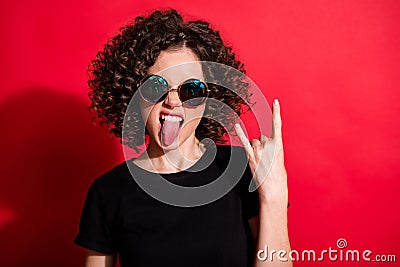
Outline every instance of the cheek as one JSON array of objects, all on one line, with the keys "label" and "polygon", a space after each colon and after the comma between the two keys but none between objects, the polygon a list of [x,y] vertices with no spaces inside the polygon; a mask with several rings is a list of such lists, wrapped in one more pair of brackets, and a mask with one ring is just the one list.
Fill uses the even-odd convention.
[{"label": "cheek", "polygon": [[184,129],[191,133],[192,132],[194,132],[198,126],[201,119],[202,118],[194,118],[190,119],[186,124],[185,122]]},{"label": "cheek", "polygon": [[141,116],[146,126],[150,126],[155,124],[158,123],[158,113],[159,107],[156,105],[146,102],[140,101],[139,106],[140,104],[140,110]]},{"label": "cheek", "polygon": [[186,120],[185,124],[187,127],[189,129],[193,131],[196,129],[203,116],[205,108],[206,107],[202,106],[195,109],[192,109],[186,110]]}]

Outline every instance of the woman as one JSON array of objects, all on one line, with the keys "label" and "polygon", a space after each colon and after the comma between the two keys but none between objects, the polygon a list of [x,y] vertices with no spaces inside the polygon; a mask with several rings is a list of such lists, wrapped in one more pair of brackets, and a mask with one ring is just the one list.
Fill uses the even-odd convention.
[{"label": "woman", "polygon": [[[89,189],[81,217],[79,233],[75,239],[75,243],[88,249],[86,267],[114,266],[118,255],[122,267],[133,266],[292,266],[286,255],[280,253],[281,260],[276,259],[264,261],[257,258],[257,250],[283,250],[289,253],[290,248],[287,230],[287,175],[284,167],[280,112],[278,101],[273,104],[274,138],[270,139],[264,136],[249,142],[240,127],[236,125],[231,112],[239,116],[251,98],[245,82],[232,78],[230,84],[236,88],[236,94],[214,83],[204,82],[212,77],[217,80],[230,76],[217,77],[212,70],[208,72],[201,66],[200,61],[221,63],[244,73],[243,65],[236,59],[230,47],[225,46],[218,32],[210,28],[209,24],[203,21],[185,22],[176,10],[154,11],[149,17],[136,17],[135,22],[122,28],[119,34],[110,40],[92,63],[90,70],[91,77],[89,81],[92,106],[103,123],[109,125],[111,133],[121,138],[122,142],[134,149],[143,144],[146,135],[147,150],[136,158],[128,160],[95,180]],[[133,177],[139,177],[145,181],[150,181],[158,175],[174,184],[187,187],[199,187],[214,181],[225,172],[231,153],[240,157],[242,162],[248,161],[248,166],[240,180],[228,193],[209,203],[184,207],[166,203],[147,194]],[[220,144],[234,127],[244,147],[217,146],[216,154],[204,168],[196,170],[210,155],[211,147],[203,139],[208,138]],[[252,175],[259,184],[257,191],[250,193],[247,189]],[[271,162],[267,155],[276,147],[275,157],[269,172]],[[212,104],[211,98],[224,105]],[[128,103],[135,100],[139,101],[133,105]]]}]

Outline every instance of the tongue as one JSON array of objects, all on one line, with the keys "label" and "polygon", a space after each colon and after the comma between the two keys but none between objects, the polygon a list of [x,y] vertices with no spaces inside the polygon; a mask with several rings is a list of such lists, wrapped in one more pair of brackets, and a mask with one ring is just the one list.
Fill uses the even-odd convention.
[{"label": "tongue", "polygon": [[178,135],[180,126],[180,122],[178,121],[171,121],[165,120],[162,126],[162,131],[161,136],[162,134],[162,140],[165,146],[168,146],[172,144],[175,139]]}]

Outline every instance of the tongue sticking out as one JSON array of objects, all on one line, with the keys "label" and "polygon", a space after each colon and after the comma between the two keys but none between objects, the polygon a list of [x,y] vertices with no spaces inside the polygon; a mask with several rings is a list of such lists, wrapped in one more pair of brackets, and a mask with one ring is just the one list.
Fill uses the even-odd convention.
[{"label": "tongue sticking out", "polygon": [[163,144],[166,146],[167,146],[171,145],[179,133],[180,123],[179,121],[171,121],[165,120],[163,124],[162,125],[162,130],[161,135]]}]

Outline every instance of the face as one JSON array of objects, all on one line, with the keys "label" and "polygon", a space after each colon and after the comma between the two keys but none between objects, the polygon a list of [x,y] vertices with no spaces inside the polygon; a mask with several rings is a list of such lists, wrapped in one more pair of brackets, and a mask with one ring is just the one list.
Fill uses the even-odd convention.
[{"label": "face", "polygon": [[[151,103],[145,100],[141,96],[140,101],[141,115],[146,124],[146,128],[150,136],[150,146],[155,146],[168,150],[175,149],[184,144],[188,144],[196,142],[195,131],[200,121],[205,109],[205,103],[195,107],[188,107],[181,102],[177,90],[170,90],[168,94],[164,100],[158,103]],[[203,80],[203,76],[200,63],[196,63],[198,57],[189,49],[184,48],[177,50],[172,50],[162,51],[158,57],[154,65],[149,68],[148,75],[155,74],[163,77],[173,89],[177,89],[181,83],[190,79],[196,79]],[[183,64],[190,62],[190,64]]]}]

